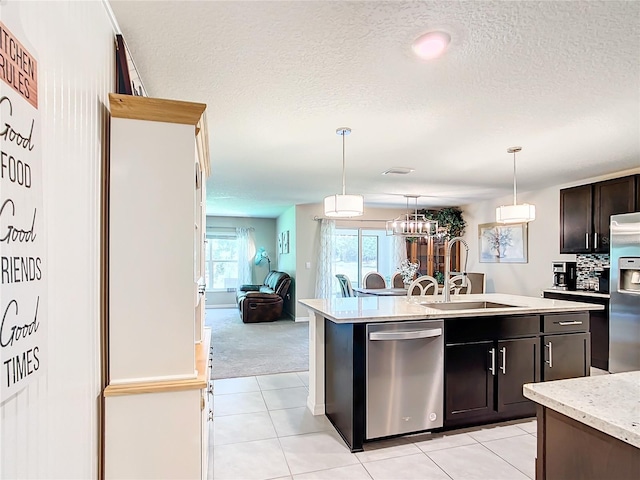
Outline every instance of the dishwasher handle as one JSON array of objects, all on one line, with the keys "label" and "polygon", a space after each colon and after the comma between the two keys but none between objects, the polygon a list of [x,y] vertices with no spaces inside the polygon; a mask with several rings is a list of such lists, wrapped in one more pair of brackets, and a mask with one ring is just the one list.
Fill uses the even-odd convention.
[{"label": "dishwasher handle", "polygon": [[426,329],[410,331],[391,331],[371,332],[369,335],[369,340],[402,340],[419,339],[437,337],[442,335],[442,328],[435,328],[433,329]]}]

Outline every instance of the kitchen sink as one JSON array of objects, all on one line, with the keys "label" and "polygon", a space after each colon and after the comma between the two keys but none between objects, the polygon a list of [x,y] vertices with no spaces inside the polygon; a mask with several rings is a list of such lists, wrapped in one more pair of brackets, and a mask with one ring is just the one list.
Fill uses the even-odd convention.
[{"label": "kitchen sink", "polygon": [[486,301],[471,301],[467,302],[447,302],[449,303],[441,302],[427,302],[421,303],[421,305],[436,309],[445,310],[458,310],[479,309],[502,308],[513,308],[517,306],[505,304]]}]

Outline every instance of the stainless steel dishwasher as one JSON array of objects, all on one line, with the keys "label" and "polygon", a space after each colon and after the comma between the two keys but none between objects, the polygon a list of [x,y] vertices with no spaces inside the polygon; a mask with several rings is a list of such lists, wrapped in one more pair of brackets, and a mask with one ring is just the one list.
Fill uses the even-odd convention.
[{"label": "stainless steel dishwasher", "polygon": [[425,320],[412,322],[393,322],[369,324],[366,328],[366,427],[365,438],[370,439],[438,428],[443,426],[444,354],[444,320]]}]

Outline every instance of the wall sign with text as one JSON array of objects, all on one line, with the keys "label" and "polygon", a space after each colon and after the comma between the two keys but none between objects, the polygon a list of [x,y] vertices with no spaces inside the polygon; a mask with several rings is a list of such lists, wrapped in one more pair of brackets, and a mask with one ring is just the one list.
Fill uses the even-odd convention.
[{"label": "wall sign with text", "polygon": [[40,141],[41,115],[38,109],[38,64],[33,51],[25,45],[25,38],[19,39],[4,23],[0,22],[0,282],[0,402],[3,402],[23,389],[44,370],[46,364],[47,312],[46,242],[44,228],[43,197],[42,146]]}]

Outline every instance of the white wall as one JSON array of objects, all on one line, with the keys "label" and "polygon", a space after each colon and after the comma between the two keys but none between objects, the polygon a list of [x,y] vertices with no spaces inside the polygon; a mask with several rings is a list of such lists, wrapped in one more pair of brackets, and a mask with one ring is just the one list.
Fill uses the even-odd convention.
[{"label": "white wall", "polygon": [[[256,249],[264,247],[269,255],[272,270],[277,270],[279,257],[277,253],[276,232],[276,219],[264,218],[230,217],[207,216],[207,232],[224,231],[235,231],[235,228],[244,227],[254,227],[254,237]],[[235,307],[236,303],[236,292],[206,292],[206,307],[214,307],[231,306]],[[268,263],[264,262],[260,265],[252,265],[253,281],[258,284],[262,283],[268,272]]]},{"label": "white wall", "polygon": [[280,235],[283,232],[289,231],[289,253],[278,253],[278,270],[288,273],[292,277],[292,282],[288,292],[287,298],[285,298],[284,308],[284,312],[289,315],[295,317],[295,311],[297,284],[297,231],[296,212],[298,207],[294,206],[289,208],[277,218],[276,229],[276,235]]},{"label": "white wall", "polygon": [[44,213],[48,238],[47,254],[48,314],[48,366],[40,378],[0,406],[0,478],[89,479],[98,476],[98,410],[101,392],[100,361],[100,200],[101,165],[106,137],[107,95],[114,85],[114,33],[103,2],[29,2],[6,0],[0,3],[0,17],[10,31],[18,20],[28,42],[33,46],[38,66],[43,155]]},{"label": "white wall", "polygon": [[495,208],[500,205],[513,203],[513,196],[503,197],[462,207],[467,226],[464,237],[470,248],[468,271],[486,273],[486,288],[488,293],[494,292],[535,296],[540,296],[542,290],[552,287],[551,262],[558,260],[574,261],[576,255],[559,255],[559,193],[560,189],[628,175],[640,172],[640,168],[633,170],[623,171],[568,184],[560,185],[533,192],[518,192],[518,203],[527,202],[536,206],[536,220],[528,224],[528,264],[479,263],[478,236],[478,224],[495,222]]}]

